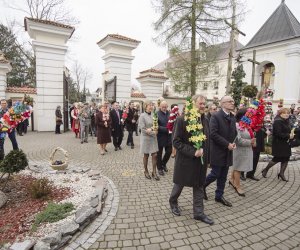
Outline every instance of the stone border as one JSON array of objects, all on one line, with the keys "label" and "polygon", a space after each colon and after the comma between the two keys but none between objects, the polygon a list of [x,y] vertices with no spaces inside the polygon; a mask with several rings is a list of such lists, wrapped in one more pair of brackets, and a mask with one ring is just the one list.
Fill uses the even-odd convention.
[{"label": "stone border", "polygon": [[[101,175],[99,171],[90,171],[89,177],[92,179],[94,178],[98,180],[97,182],[93,184],[94,192],[90,195],[86,201],[87,204],[76,211],[75,215],[75,219],[68,223],[58,227],[56,232],[50,234],[37,241],[27,240],[23,242],[17,242],[10,246],[8,250],[13,250],[28,249],[34,247],[34,250],[42,250],[47,249],[56,250],[64,248],[68,250],[79,249],[87,249],[100,237],[111,223],[117,212],[119,200],[119,194],[117,189],[113,182],[108,177]],[[73,172],[87,172],[85,171],[75,171]],[[88,172],[91,169],[87,169]],[[61,171],[56,171],[57,173]]]},{"label": "stone border", "polygon": [[86,228],[84,233],[80,234],[79,236],[72,240],[70,244],[63,249],[65,250],[70,250],[79,249],[77,250],[87,249],[93,245],[100,237],[111,223],[117,213],[119,201],[119,193],[114,183],[108,177],[102,176],[107,182],[108,195],[106,199],[107,203],[104,208],[100,216],[99,216]]}]

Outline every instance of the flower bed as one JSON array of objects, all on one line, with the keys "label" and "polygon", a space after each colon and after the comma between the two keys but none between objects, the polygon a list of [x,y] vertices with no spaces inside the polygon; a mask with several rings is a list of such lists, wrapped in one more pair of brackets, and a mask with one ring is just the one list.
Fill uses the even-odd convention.
[{"label": "flower bed", "polygon": [[[9,180],[7,184],[7,190],[9,190],[9,194],[7,192],[8,200],[4,207],[0,209],[0,245],[6,243],[15,241],[16,239],[21,240],[27,235],[29,235],[31,231],[31,227],[34,221],[34,214],[44,209],[49,201],[53,201],[58,202],[63,200],[72,195],[71,189],[64,187],[52,187],[52,191],[48,198],[48,201],[37,199],[32,198],[29,192],[29,187],[32,182],[37,179],[32,176],[28,175],[16,175]],[[0,186],[1,189],[1,183]]]}]

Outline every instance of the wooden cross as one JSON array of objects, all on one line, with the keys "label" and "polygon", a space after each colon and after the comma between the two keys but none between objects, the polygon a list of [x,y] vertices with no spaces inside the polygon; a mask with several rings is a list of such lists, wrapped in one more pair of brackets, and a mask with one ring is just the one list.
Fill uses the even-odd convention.
[{"label": "wooden cross", "polygon": [[227,70],[226,87],[226,94],[230,94],[231,90],[231,82],[232,66],[232,62],[234,47],[235,43],[234,38],[234,33],[235,31],[244,36],[246,36],[246,34],[241,31],[236,27],[235,22],[235,3],[233,6],[233,12],[232,23],[230,23],[226,20],[223,21],[231,28],[230,40],[230,44],[228,62]]},{"label": "wooden cross", "polygon": [[256,50],[253,50],[253,59],[248,59],[248,61],[252,63],[252,74],[251,83],[252,87],[254,85],[255,71],[255,65],[257,65],[255,64],[260,65],[260,62],[256,61]]}]

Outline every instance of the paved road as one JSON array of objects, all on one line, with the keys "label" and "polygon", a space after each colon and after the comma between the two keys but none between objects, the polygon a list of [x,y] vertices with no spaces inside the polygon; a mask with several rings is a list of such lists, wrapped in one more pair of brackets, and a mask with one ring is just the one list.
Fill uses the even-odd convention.
[{"label": "paved road", "polygon": [[[268,174],[269,178],[255,182],[248,180],[243,183],[246,193],[246,197],[239,197],[230,186],[226,186],[225,197],[233,203],[233,208],[228,208],[214,202],[214,191],[215,185],[210,185],[208,189],[209,201],[205,201],[205,212],[215,220],[215,225],[211,226],[193,220],[192,209],[192,197],[191,188],[185,188],[179,200],[179,205],[183,209],[182,216],[176,217],[170,213],[168,200],[172,185],[172,173],[173,159],[169,162],[168,166],[170,170],[166,176],[162,177],[160,181],[148,180],[143,176],[142,158],[138,150],[139,137],[134,137],[136,147],[133,151],[130,147],[124,146],[122,151],[114,152],[111,144],[108,148],[109,152],[106,156],[101,156],[96,145],[96,138],[90,139],[88,144],[80,144],[78,139],[75,139],[72,133],[57,135],[53,133],[30,133],[22,137],[17,137],[21,148],[26,152],[31,161],[43,161],[48,160],[52,149],[57,146],[61,146],[70,152],[71,163],[80,166],[91,166],[95,169],[99,169],[103,174],[111,179],[117,187],[120,195],[120,200],[117,214],[111,225],[89,249],[226,249],[253,249],[257,250],[264,249],[300,249],[300,162],[290,162],[286,175],[290,182],[279,181],[276,176],[280,166],[275,166]],[[11,148],[10,141],[5,140],[6,153]],[[258,174],[266,163],[259,163]]]}]

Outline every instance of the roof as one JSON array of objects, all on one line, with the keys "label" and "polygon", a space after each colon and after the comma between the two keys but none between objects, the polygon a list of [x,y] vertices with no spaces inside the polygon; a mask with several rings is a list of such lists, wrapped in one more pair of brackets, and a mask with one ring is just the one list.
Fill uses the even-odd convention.
[{"label": "roof", "polygon": [[147,70],[145,70],[140,72],[140,74],[146,73],[150,72],[148,73],[163,73],[161,74],[165,73],[163,71],[152,68],[151,68]]},{"label": "roof", "polygon": [[164,76],[160,76],[149,74],[141,76],[140,76],[135,79],[140,79],[148,77],[153,78],[162,79],[166,80],[169,78]]},{"label": "roof", "polygon": [[[223,60],[228,58],[229,56],[230,44],[229,40],[228,42],[225,42],[218,44],[207,46],[206,50],[208,55],[207,57],[210,58],[216,58],[216,60]],[[157,70],[164,70],[166,67],[167,63],[170,63],[178,61],[177,57],[184,58],[186,59],[190,57],[190,52],[188,51],[189,52],[184,52],[179,56],[170,57],[161,62],[154,67]],[[233,55],[235,57],[237,53],[236,51],[240,50],[244,46],[238,41],[236,41],[235,48]]]},{"label": "roof", "polygon": [[300,37],[300,23],[292,13],[283,0],[282,2],[254,36],[242,50],[259,46],[273,43]]},{"label": "roof", "polygon": [[7,87],[6,90],[6,92],[11,93],[17,93],[32,94],[36,94],[37,92],[36,88],[28,87]]},{"label": "roof", "polygon": [[131,92],[131,97],[138,98],[146,98],[146,96],[142,93],[137,92],[133,92],[132,94]]},{"label": "roof", "polygon": [[132,42],[136,43],[140,43],[140,41],[124,36],[117,34],[108,34],[108,35],[99,41],[98,43],[100,43],[106,39],[109,38],[113,38],[119,40]]},{"label": "roof", "polygon": [[27,28],[26,21],[28,20],[39,23],[48,24],[53,26],[62,27],[60,28],[74,29],[74,27],[72,27],[72,26],[60,23],[48,20],[45,20],[33,18],[25,17],[24,21],[25,23],[25,29],[27,32]]}]

